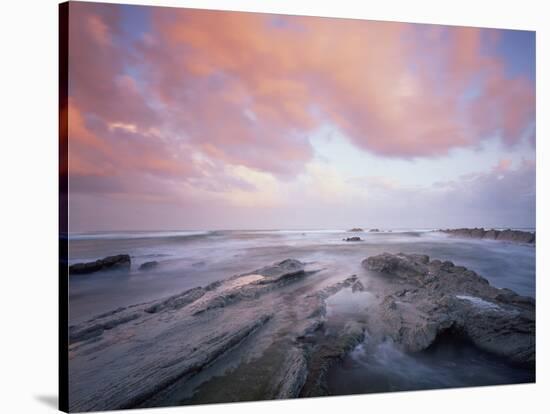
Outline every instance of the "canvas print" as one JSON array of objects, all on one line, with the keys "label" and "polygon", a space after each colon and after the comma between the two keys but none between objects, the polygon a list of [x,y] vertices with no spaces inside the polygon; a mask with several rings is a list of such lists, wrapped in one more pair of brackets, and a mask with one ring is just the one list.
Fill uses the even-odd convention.
[{"label": "canvas print", "polygon": [[423,390],[535,382],[535,33],[529,31],[192,9],[75,2],[60,5],[60,408],[75,412]]}]

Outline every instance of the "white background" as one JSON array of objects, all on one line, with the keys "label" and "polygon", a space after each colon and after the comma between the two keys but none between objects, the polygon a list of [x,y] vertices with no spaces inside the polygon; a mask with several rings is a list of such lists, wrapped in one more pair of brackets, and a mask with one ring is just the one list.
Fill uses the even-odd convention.
[{"label": "white background", "polygon": [[[0,96],[2,104],[0,119],[0,206],[1,210],[0,243],[0,343],[1,413],[30,413],[55,412],[57,397],[57,121],[57,0],[13,0],[1,2]],[[548,355],[549,265],[545,260],[548,254],[548,219],[543,212],[549,212],[548,189],[548,121],[549,63],[549,15],[545,0],[487,1],[398,0],[366,1],[341,0],[328,2],[297,0],[184,0],[160,1],[128,1],[140,4],[182,6],[388,20],[537,30],[537,319],[537,385],[491,387],[441,391],[414,392],[273,402],[231,404],[154,410],[148,412],[161,413],[178,412],[243,414],[284,410],[290,412],[392,412],[400,410],[425,413],[530,412],[548,412],[550,401]]]}]

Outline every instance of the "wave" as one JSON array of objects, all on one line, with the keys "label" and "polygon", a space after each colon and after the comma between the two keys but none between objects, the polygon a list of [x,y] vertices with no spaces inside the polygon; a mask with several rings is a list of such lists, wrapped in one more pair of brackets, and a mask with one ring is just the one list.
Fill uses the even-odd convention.
[{"label": "wave", "polygon": [[[240,230],[198,231],[133,231],[99,232],[75,233],[60,236],[66,238],[70,241],[89,240],[124,240],[147,239],[173,239],[171,240],[194,238],[200,238],[206,236],[221,236],[234,237],[235,239],[277,236],[289,236],[312,235],[321,236],[342,235],[349,234],[349,231],[344,229],[311,229],[297,230],[276,229],[272,230]],[[380,235],[384,235],[388,236],[395,235],[419,237],[421,234],[434,232],[434,229],[382,229],[375,232],[364,231],[360,233],[362,237],[367,237]]]},{"label": "wave", "polygon": [[236,231],[236,233],[253,234],[283,234],[281,235],[288,234],[334,234],[345,233],[347,230],[326,229],[316,230],[285,230],[282,229],[278,230],[250,230]]},{"label": "wave", "polygon": [[[231,230],[232,233],[245,234],[333,234],[350,233],[349,229],[294,229],[290,230],[284,229],[275,229],[271,230]],[[377,231],[371,231],[367,228],[362,232],[355,232],[361,235],[361,233],[373,235],[383,233],[394,233],[398,234],[409,233],[427,233],[436,231],[436,229],[381,229]]]},{"label": "wave", "polygon": [[124,231],[120,232],[85,233],[74,233],[69,235],[69,240],[114,240],[137,239],[162,238],[184,238],[210,235],[216,233],[211,231],[127,231],[129,232]]}]

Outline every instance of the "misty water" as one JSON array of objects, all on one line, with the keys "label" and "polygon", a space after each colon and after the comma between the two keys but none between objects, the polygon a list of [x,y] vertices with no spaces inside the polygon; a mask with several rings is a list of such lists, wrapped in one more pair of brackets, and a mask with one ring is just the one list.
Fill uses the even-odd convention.
[{"label": "misty water", "polygon": [[[357,235],[339,230],[212,231],[134,232],[75,234],[70,236],[69,263],[93,260],[116,254],[130,254],[133,266],[128,274],[105,272],[82,276],[72,276],[69,285],[69,324],[76,324],[113,309],[157,299],[253,270],[283,259],[292,258],[324,268],[322,275],[331,274],[336,280],[355,274],[365,281],[370,274],[361,265],[361,261],[369,256],[384,253],[423,253],[433,259],[448,260],[473,270],[487,279],[493,286],[510,289],[522,295],[535,297],[535,246],[487,240],[459,239],[435,232],[420,230],[397,230],[358,234],[363,240],[359,242],[344,242],[343,238]],[[481,353],[470,344],[442,339],[422,353],[411,355],[403,354],[390,342],[371,344],[367,334],[365,340],[329,372],[329,394],[341,394],[528,382],[534,380],[534,372],[509,365],[494,357]],[[333,318],[344,318],[348,315],[367,311],[370,301],[370,293],[345,290],[328,300],[328,323]],[[140,264],[154,260],[160,264],[150,272],[138,271]]]}]

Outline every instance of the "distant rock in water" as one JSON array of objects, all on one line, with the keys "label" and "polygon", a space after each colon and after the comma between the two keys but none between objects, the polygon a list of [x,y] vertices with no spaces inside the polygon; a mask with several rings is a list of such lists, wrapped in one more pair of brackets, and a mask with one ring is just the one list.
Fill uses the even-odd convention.
[{"label": "distant rock in water", "polygon": [[380,232],[380,230],[376,228],[372,228],[374,229],[370,229],[369,232]]},{"label": "distant rock in water", "polygon": [[139,270],[142,271],[147,271],[151,270],[159,265],[158,261],[150,261],[144,263],[139,266]]},{"label": "distant rock in water", "polygon": [[366,268],[383,274],[387,282],[394,287],[392,292],[383,299],[380,309],[381,315],[381,322],[378,327],[380,336],[391,338],[408,352],[415,352],[427,349],[441,334],[449,334],[459,339],[464,337],[480,349],[522,365],[535,366],[535,300],[529,297],[521,296],[510,290],[495,288],[484,278],[462,266],[456,266],[450,261],[430,260],[428,256],[417,254],[393,254],[385,253],[364,259],[362,265]]},{"label": "distant rock in water", "polygon": [[126,254],[120,254],[122,255],[109,256],[92,262],[78,263],[74,264],[69,267],[69,274],[88,274],[101,271],[111,271],[115,270],[120,271],[130,271],[131,261],[130,256]]},{"label": "distant rock in water", "polygon": [[361,228],[360,228],[356,227],[358,228],[353,228],[347,231],[350,232],[363,232],[365,231]]},{"label": "distant rock in water", "polygon": [[362,239],[360,237],[356,236],[353,237],[345,238],[344,237],[343,241],[350,242],[355,242],[362,241]]},{"label": "distant rock in water", "polygon": [[520,243],[534,244],[536,239],[536,233],[509,229],[505,230],[486,230],[483,228],[462,228],[458,229],[442,229],[438,231],[457,237],[484,239],[506,241]]}]

